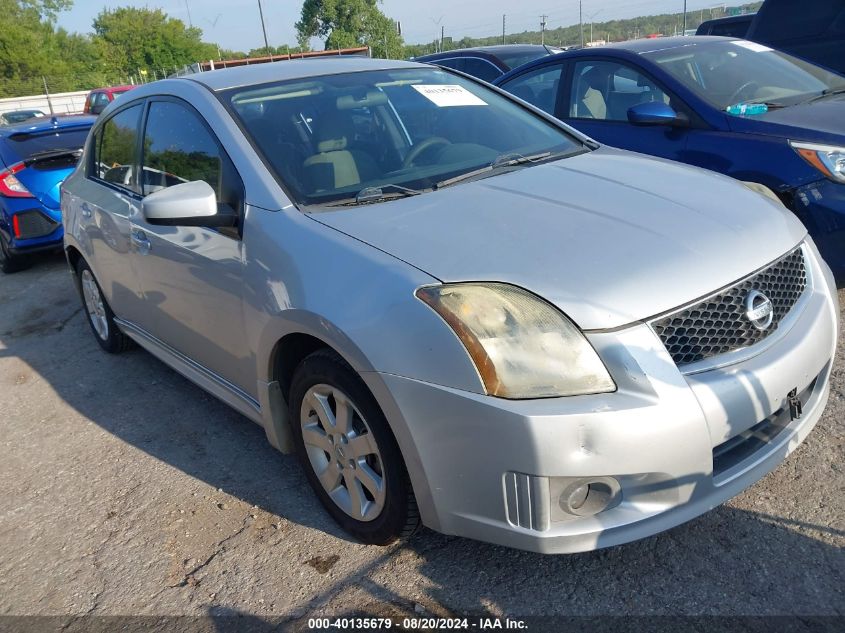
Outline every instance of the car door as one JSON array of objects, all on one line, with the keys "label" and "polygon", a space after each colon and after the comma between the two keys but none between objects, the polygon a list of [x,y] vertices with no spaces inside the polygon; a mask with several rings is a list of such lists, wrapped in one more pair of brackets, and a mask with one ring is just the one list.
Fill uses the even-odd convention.
[{"label": "car door", "polygon": [[[131,228],[134,257],[145,302],[138,324],[147,334],[248,394],[254,394],[254,361],[250,358],[244,338],[242,307],[243,270],[240,228],[214,228],[199,226],[165,226],[150,224],[140,212],[134,216]],[[142,198],[164,188],[191,181],[205,181],[214,189],[219,205],[228,205],[239,214],[243,213],[244,185],[234,166],[205,120],[186,102],[172,98],[150,99],[146,112],[141,155],[140,188]]]},{"label": "car door", "polygon": [[691,114],[683,103],[655,81],[641,68],[623,61],[604,58],[586,59],[580,58],[573,61],[566,85],[565,103],[559,118],[598,141],[616,147],[675,160],[681,159],[687,144],[687,128],[668,125],[632,125],[628,119],[628,109],[642,103],[663,102],[690,118]]},{"label": "car door", "polygon": [[545,64],[520,74],[502,83],[500,87],[523,100],[539,108],[552,116],[560,116],[560,88],[565,66],[563,62],[551,64]]},{"label": "car door", "polygon": [[80,180],[79,187],[71,202],[76,208],[73,216],[80,226],[66,228],[79,235],[88,261],[114,313],[121,319],[132,322],[138,318],[142,303],[139,281],[130,254],[130,216],[136,212],[140,196],[135,178],[143,102],[138,102],[121,109],[95,128],[91,136],[87,163],[84,168],[86,177]]}]

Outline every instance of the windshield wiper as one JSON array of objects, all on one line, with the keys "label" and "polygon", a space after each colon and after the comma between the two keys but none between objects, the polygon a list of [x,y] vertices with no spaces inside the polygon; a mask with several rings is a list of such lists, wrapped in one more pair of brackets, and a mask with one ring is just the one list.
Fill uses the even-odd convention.
[{"label": "windshield wiper", "polygon": [[[350,206],[372,203],[418,195],[424,191],[409,188],[393,183],[387,183],[377,186],[365,187],[357,193],[355,197],[346,198],[333,201],[323,206],[329,207]],[[390,193],[386,193],[384,189],[392,189],[396,191]]]},{"label": "windshield wiper", "polygon": [[826,98],[830,96],[841,94],[845,94],[845,87],[838,88],[828,88],[824,90],[819,94],[808,101],[808,102],[812,102]]},{"label": "windshield wiper", "polygon": [[[490,163],[479,168],[439,182],[435,185],[435,189],[446,187],[463,182],[504,167],[510,167],[528,163],[535,163],[549,158],[554,155],[550,150],[549,151],[527,156],[514,152],[504,153],[500,155]],[[561,151],[561,156],[565,153]]]}]

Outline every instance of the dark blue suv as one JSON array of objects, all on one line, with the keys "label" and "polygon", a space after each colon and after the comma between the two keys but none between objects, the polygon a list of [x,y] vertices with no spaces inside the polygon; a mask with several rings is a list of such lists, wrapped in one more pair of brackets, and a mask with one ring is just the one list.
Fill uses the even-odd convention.
[{"label": "dark blue suv", "polygon": [[74,170],[89,130],[97,118],[88,115],[44,117],[13,125],[0,127],[0,232],[0,270],[5,273],[15,272],[28,264],[33,253],[61,248],[63,232],[60,204],[60,188],[62,181]]},{"label": "dark blue suv", "polygon": [[[756,189],[775,195],[803,221],[827,261],[841,279],[845,276],[845,77],[752,41],[715,37],[681,37],[631,41],[609,46],[571,51],[537,60],[514,70],[493,82],[508,91],[605,144],[707,168],[756,185]],[[742,222],[742,209],[736,209],[737,222]]]}]

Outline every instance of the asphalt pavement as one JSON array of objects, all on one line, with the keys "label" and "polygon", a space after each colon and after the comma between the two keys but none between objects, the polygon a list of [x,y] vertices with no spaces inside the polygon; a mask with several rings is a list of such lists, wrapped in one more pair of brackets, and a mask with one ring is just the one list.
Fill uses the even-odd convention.
[{"label": "asphalt pavement", "polygon": [[0,615],[235,615],[300,622],[315,615],[379,614],[528,616],[533,615],[845,615],[845,371],[840,353],[833,371],[831,401],[815,432],[782,466],[732,501],[695,520],[660,535],[620,547],[580,555],[542,556],[422,530],[408,542],[381,549],[351,542],[320,507],[294,457],[277,454],[266,441],[264,431],[139,349],[115,357],[102,352],[93,338],[63,259],[57,255],[21,273],[0,278]]}]

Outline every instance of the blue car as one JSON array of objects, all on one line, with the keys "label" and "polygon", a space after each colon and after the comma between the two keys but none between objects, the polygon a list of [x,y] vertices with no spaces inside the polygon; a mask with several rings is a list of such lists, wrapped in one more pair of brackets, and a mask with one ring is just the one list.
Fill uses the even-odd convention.
[{"label": "blue car", "polygon": [[5,273],[15,272],[25,267],[31,260],[31,254],[62,248],[63,231],[60,204],[60,185],[76,166],[89,130],[96,120],[95,115],[43,117],[14,125],[0,127],[0,222],[0,270]]},{"label": "blue car", "polygon": [[[710,169],[746,182],[757,183],[756,188],[769,196],[772,192],[804,222],[824,256],[841,280],[845,275],[845,77],[757,43],[721,37],[682,37],[641,40],[566,52],[525,64],[496,80],[495,84],[603,143]],[[742,210],[737,209],[737,218],[740,222]]]}]

